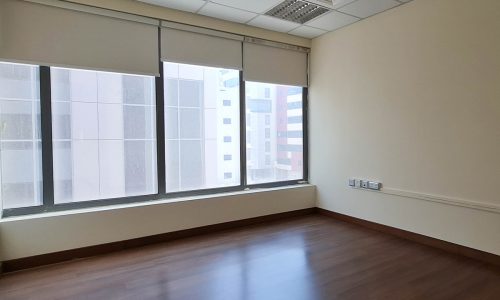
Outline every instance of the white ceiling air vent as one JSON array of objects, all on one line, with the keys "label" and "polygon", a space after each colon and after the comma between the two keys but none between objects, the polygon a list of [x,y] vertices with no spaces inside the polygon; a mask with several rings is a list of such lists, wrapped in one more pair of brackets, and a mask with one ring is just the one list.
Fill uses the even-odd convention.
[{"label": "white ceiling air vent", "polygon": [[[309,1],[303,0],[286,0],[271,9],[265,13],[266,15],[289,21],[302,24],[325,13],[330,10],[324,6],[332,6],[332,1],[322,0]],[[323,6],[318,3],[324,3]]]}]

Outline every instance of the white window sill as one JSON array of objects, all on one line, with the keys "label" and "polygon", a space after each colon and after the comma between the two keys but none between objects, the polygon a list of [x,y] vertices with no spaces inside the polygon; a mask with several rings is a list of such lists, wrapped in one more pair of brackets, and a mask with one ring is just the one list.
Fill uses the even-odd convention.
[{"label": "white window sill", "polygon": [[293,185],[267,188],[255,188],[239,191],[218,193],[203,195],[179,197],[166,199],[161,199],[122,204],[114,204],[110,205],[66,210],[62,211],[48,212],[18,216],[13,216],[6,218],[0,219],[0,223],[5,223],[13,221],[29,220],[34,219],[48,218],[58,216],[64,216],[104,211],[115,210],[138,207],[160,205],[183,202],[190,201],[198,201],[216,198],[221,198],[241,195],[263,193],[284,190],[307,188],[315,187],[311,184],[297,184]]}]

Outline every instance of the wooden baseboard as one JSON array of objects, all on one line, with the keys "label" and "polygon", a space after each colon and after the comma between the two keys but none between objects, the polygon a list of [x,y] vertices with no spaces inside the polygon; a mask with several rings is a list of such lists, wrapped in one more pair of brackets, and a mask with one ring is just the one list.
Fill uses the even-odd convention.
[{"label": "wooden baseboard", "polygon": [[268,215],[246,219],[227,222],[161,234],[137,238],[128,240],[109,243],[86,247],[51,253],[22,258],[4,261],[2,265],[2,270],[4,273],[17,271],[77,259],[86,258],[94,256],[147,245],[171,241],[178,239],[200,235],[255,224],[279,220],[287,218],[312,214],[316,213],[316,207]]},{"label": "wooden baseboard", "polygon": [[121,241],[63,251],[39,255],[0,262],[1,267],[0,272],[12,272],[31,268],[104,254],[143,246],[158,243],[166,242],[189,237],[211,233],[234,228],[266,222],[275,221],[293,217],[307,215],[317,213],[342,221],[358,225],[422,244],[446,251],[447,252],[475,259],[483,262],[500,266],[500,256],[482,251],[411,232],[342,214],[320,208],[308,208],[293,211],[228,222],[210,225],[189,229]]},{"label": "wooden baseboard", "polygon": [[338,220],[358,225],[405,239],[446,251],[453,254],[464,256],[487,263],[500,266],[500,256],[490,253],[464,246],[441,240],[412,232],[381,224],[357,218],[320,208],[316,208],[316,211],[321,214]]}]

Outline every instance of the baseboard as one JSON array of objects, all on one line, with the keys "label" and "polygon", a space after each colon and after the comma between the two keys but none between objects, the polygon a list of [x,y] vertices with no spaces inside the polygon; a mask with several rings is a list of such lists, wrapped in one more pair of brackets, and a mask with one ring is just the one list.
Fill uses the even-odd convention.
[{"label": "baseboard", "polygon": [[339,220],[362,226],[368,228],[439,249],[458,255],[464,256],[487,263],[500,266],[500,256],[490,253],[452,243],[385,225],[365,220],[319,208],[309,208],[293,211],[268,215],[246,219],[221,223],[172,232],[127,240],[74,249],[5,261],[0,263],[1,267],[0,272],[11,272],[78,259],[90,257],[133,248],[211,233],[234,228],[266,222],[275,221],[293,217],[307,215],[317,213]]},{"label": "baseboard", "polygon": [[2,270],[4,273],[17,271],[52,264],[59,263],[76,259],[86,258],[98,255],[139,247],[147,245],[165,242],[229,229],[288,218],[316,213],[316,208],[307,208],[304,209],[280,213],[233,221],[199,227],[138,238],[86,247],[45,254],[22,258],[4,261],[2,265]]},{"label": "baseboard", "polygon": [[500,266],[500,256],[494,254],[471,248],[434,238],[408,231],[385,225],[369,221],[346,215],[320,208],[316,208],[316,211],[321,214],[342,221],[347,222],[399,237],[404,239],[409,240],[435,248],[443,250],[450,253],[467,257],[487,263]]}]

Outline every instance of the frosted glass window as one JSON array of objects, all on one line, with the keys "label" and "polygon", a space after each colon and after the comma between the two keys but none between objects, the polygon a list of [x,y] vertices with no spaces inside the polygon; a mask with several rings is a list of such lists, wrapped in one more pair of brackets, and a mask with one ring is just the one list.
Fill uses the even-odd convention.
[{"label": "frosted glass window", "polygon": [[246,94],[247,128],[247,179],[249,184],[253,184],[294,180],[303,179],[303,144],[302,133],[303,129],[302,118],[302,87],[297,87],[254,82],[246,82],[245,90]]},{"label": "frosted glass window", "polygon": [[54,159],[54,191],[55,203],[63,203],[153,194],[157,193],[155,92],[154,77],[58,68],[51,68],[53,145]]},{"label": "frosted glass window", "polygon": [[0,199],[3,209],[26,207],[41,205],[42,200],[41,140],[40,127],[39,67],[35,66],[0,62]]},{"label": "frosted glass window", "polygon": [[[240,185],[239,140],[239,106],[239,85],[225,86],[224,82],[231,80],[239,81],[239,70],[233,70],[164,62],[165,85],[165,106],[166,164],[166,188],[167,192],[183,191],[230,186]],[[235,174],[230,177],[226,174]]]}]

